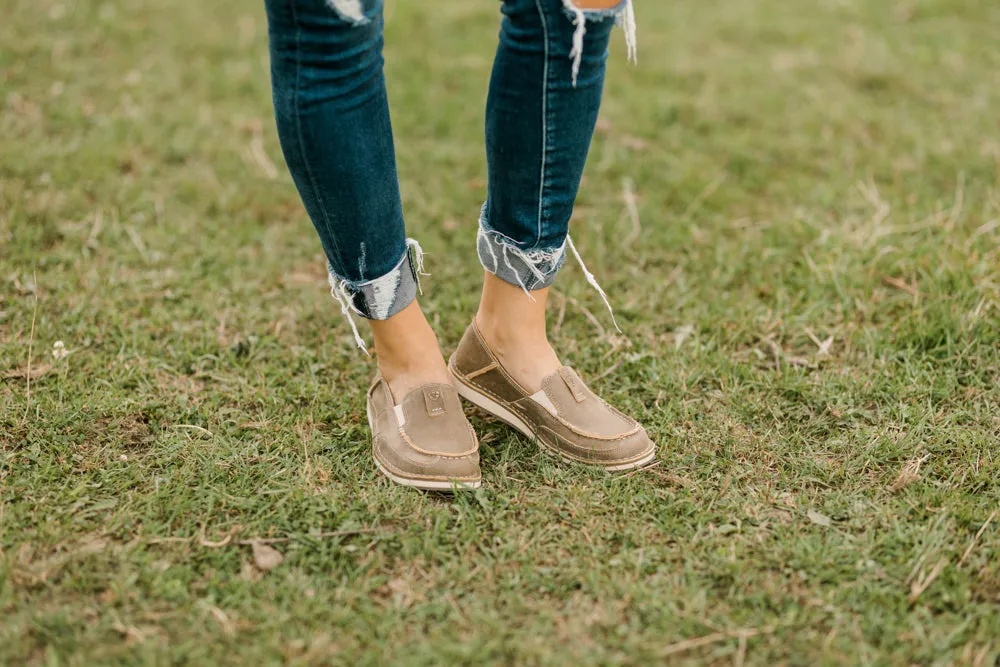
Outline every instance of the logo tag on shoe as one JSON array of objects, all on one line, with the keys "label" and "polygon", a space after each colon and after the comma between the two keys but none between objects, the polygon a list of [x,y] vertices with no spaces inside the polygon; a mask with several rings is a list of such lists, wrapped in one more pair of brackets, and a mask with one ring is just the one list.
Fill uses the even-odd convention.
[{"label": "logo tag on shoe", "polygon": [[564,367],[559,370],[559,374],[572,394],[577,403],[581,403],[585,401],[587,397],[581,382],[575,374],[568,367]]},{"label": "logo tag on shoe", "polygon": [[435,417],[443,415],[447,412],[441,388],[432,386],[424,386],[423,391],[427,412],[430,417]]}]

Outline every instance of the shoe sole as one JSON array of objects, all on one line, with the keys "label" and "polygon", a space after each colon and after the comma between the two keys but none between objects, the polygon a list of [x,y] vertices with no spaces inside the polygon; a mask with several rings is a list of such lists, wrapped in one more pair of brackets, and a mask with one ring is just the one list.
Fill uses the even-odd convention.
[{"label": "shoe sole", "polygon": [[[456,490],[474,490],[481,487],[481,480],[460,482],[451,480],[430,480],[409,478],[392,473],[380,462],[373,452],[373,460],[377,469],[391,481],[399,485],[424,491],[452,492]],[[366,411],[370,432],[374,435],[374,421],[368,404]]]},{"label": "shoe sole", "polygon": [[598,462],[574,458],[553,448],[538,437],[534,429],[512,412],[489,397],[481,393],[472,387],[453,370],[448,368],[456,382],[456,388],[460,396],[470,403],[497,418],[539,444],[541,450],[548,454],[553,455],[568,463],[579,463],[600,467],[610,472],[616,472],[632,470],[646,466],[656,458],[656,453],[655,449],[638,460],[624,463],[605,464]]}]

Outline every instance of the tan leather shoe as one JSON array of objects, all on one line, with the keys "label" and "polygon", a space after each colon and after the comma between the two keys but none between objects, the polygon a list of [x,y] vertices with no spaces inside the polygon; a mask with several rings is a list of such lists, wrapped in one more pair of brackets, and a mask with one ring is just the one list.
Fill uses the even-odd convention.
[{"label": "tan leather shoe", "polygon": [[592,392],[573,369],[565,366],[543,380],[541,391],[530,395],[505,371],[473,321],[449,362],[449,368],[455,378],[459,394],[468,401],[510,425],[529,438],[537,440],[542,448],[567,460],[599,465],[610,471],[628,470],[646,465],[655,459],[655,447],[642,427],[635,421],[610,406]]},{"label": "tan leather shoe", "polygon": [[378,469],[391,480],[402,485],[429,491],[450,491],[457,488],[473,489],[482,486],[477,438],[463,411],[460,399],[454,387],[448,384],[426,384],[408,393],[399,405],[395,405],[386,381],[378,374],[368,392],[367,413],[372,435],[374,460]]}]

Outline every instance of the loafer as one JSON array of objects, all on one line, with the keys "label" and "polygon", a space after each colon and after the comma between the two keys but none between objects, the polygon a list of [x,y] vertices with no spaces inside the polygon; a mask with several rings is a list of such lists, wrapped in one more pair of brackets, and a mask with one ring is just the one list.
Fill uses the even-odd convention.
[{"label": "loafer", "polygon": [[399,404],[395,404],[387,383],[381,375],[377,374],[367,394],[367,415],[372,435],[374,463],[380,472],[397,484],[427,491],[450,491],[458,489],[473,489],[482,486],[477,438],[464,413],[458,393],[453,385],[434,383],[424,385],[408,393]]},{"label": "loafer", "polygon": [[473,322],[465,333],[457,349],[449,360],[449,368],[455,380],[459,396],[511,426],[529,438],[536,440],[543,449],[569,461],[598,465],[609,471],[629,470],[647,465],[656,458],[655,447],[642,426],[595,395],[572,368],[564,366],[543,380],[541,390],[530,394],[506,371]]}]

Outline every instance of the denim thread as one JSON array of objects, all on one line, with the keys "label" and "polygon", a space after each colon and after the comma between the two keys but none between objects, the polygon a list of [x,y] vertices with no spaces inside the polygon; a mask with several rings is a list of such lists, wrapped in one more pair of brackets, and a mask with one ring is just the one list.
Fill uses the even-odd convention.
[{"label": "denim thread", "polygon": [[572,77],[573,87],[577,86],[579,72],[581,67],[584,50],[584,42],[587,32],[586,24],[588,20],[603,20],[609,17],[613,17],[617,25],[622,28],[625,36],[628,61],[637,62],[637,48],[636,29],[633,0],[621,0],[618,6],[605,9],[594,9],[586,10],[577,6],[573,0],[562,0],[566,12],[575,26],[573,37],[573,46],[569,56],[572,61]]}]

